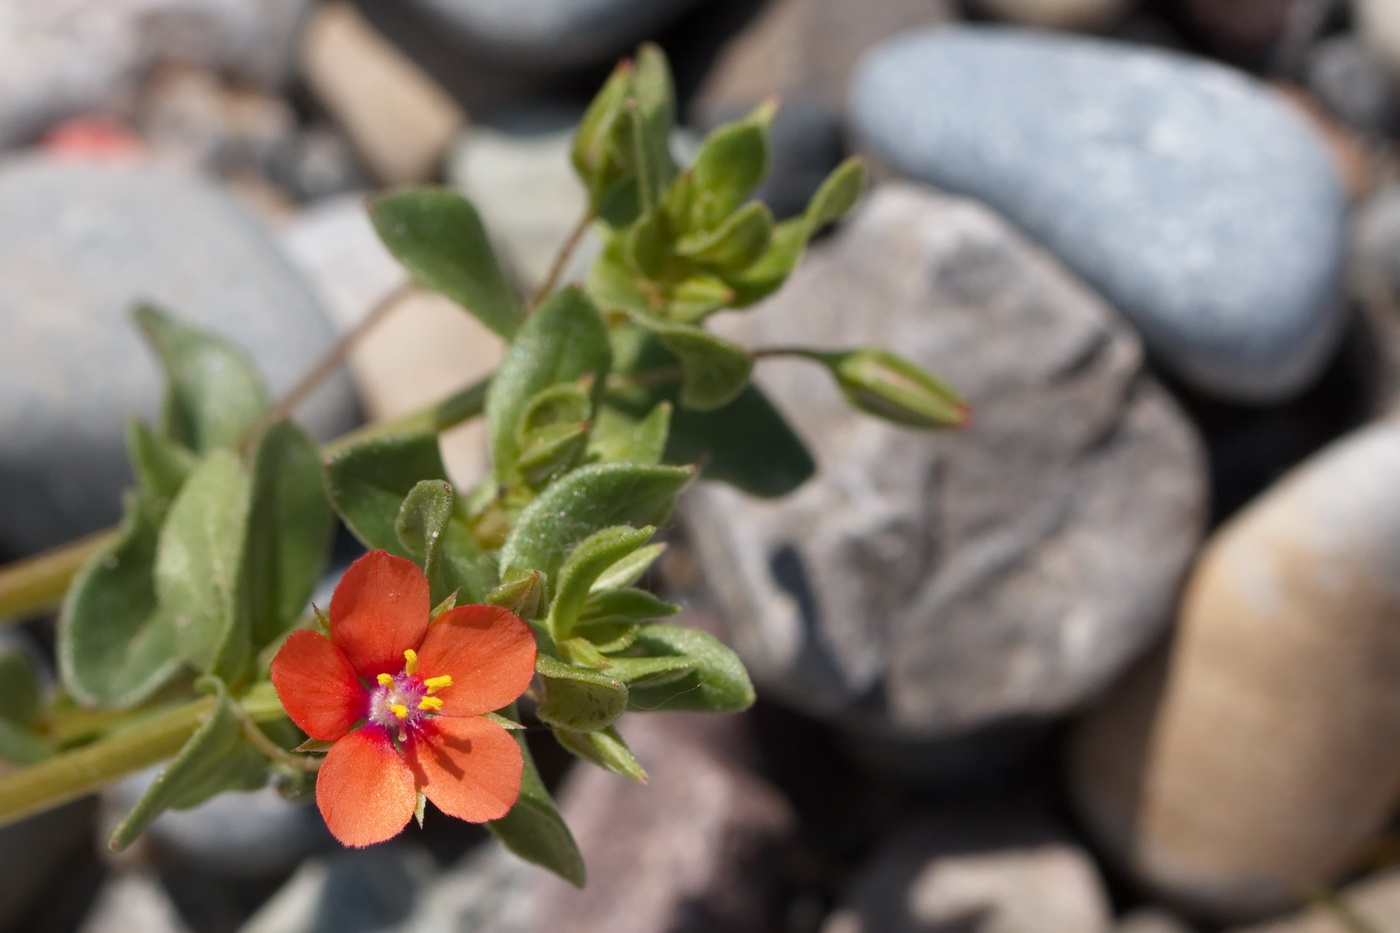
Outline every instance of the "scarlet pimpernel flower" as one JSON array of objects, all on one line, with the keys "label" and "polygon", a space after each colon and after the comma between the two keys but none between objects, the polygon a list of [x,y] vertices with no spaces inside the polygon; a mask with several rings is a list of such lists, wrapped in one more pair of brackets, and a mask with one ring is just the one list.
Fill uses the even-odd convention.
[{"label": "scarlet pimpernel flower", "polygon": [[351,565],[334,592],[329,611],[329,637],[313,631],[295,631],[282,646],[271,663],[271,679],[287,714],[308,736],[332,743],[315,783],[318,806],[331,833],[345,845],[360,847],[387,840],[401,831],[415,813],[419,792],[446,814],[475,823],[504,817],[518,798],[523,762],[518,744],[500,724],[482,716],[512,703],[526,690],[534,671],[536,648],[530,627],[505,608],[481,605],[456,606],[431,620],[429,585],[418,565],[380,550],[369,553]]}]

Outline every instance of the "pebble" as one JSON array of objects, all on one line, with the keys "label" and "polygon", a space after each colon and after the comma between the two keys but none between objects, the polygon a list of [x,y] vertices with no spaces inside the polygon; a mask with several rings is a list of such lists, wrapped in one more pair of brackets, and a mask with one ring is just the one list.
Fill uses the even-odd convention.
[{"label": "pebble", "polygon": [[1400,7],[1390,0],[1350,0],[1354,19],[1365,42],[1391,70],[1396,79],[1400,81]]},{"label": "pebble", "polygon": [[348,849],[304,863],[284,886],[240,929],[240,933],[382,933],[386,931],[411,929],[409,922],[420,896],[435,873],[432,860],[425,850],[401,840],[362,850]]},{"label": "pebble", "polygon": [[250,0],[8,0],[0,8],[0,150],[34,138],[63,117],[118,110],[137,89],[145,75],[164,63],[177,62],[207,66],[266,89],[283,83],[292,71],[295,36],[310,0],[286,0],[274,3]]},{"label": "pebble", "polygon": [[432,78],[379,33],[348,2],[321,5],[310,20],[302,46],[302,70],[310,90],[343,129],[375,176],[386,185],[420,184],[437,178],[446,150],[466,124],[466,114]]},{"label": "pebble", "polygon": [[1390,74],[1372,51],[1358,38],[1349,34],[1341,34],[1321,41],[1311,50],[1306,63],[1306,82],[1308,87],[1330,113],[1354,130],[1372,136],[1385,136],[1400,129],[1400,95]]},{"label": "pebble", "polygon": [[985,201],[1049,248],[1129,318],[1164,365],[1196,389],[1235,402],[1276,403],[1304,389],[1319,375],[1336,346],[1344,322],[1339,293],[1344,255],[1346,198],[1325,142],[1275,92],[1235,71],[1192,57],[1098,40],[992,27],[962,27],[910,33],[884,44],[869,54],[853,83],[849,111],[865,147],[900,173]]},{"label": "pebble", "polygon": [[457,42],[492,61],[509,63],[515,70],[548,72],[612,62],[695,4],[696,0],[411,0],[412,5],[435,17]]},{"label": "pebble", "polygon": [[1132,0],[979,0],[979,6],[998,18],[1019,25],[1052,29],[1070,29],[1091,30],[1105,28],[1122,18],[1133,5]]},{"label": "pebble", "polygon": [[994,808],[970,808],[913,818],[890,838],[879,845],[872,862],[860,872],[838,908],[823,925],[821,933],[921,933],[962,930],[990,933],[1046,933],[1050,931],[1109,933],[1110,913],[1107,894],[1090,857],[1043,815],[1016,812],[1001,804]]},{"label": "pebble", "polygon": [[1107,694],[1076,731],[1070,756],[1071,788],[1087,828],[1120,866],[1161,897],[1212,920],[1247,920],[1286,908],[1316,886],[1329,884],[1352,866],[1400,801],[1400,688],[1392,674],[1400,658],[1400,557],[1400,499],[1392,479],[1400,465],[1400,424],[1391,419],[1354,432],[1315,455],[1216,532],[1199,558],[1182,600],[1174,641]]},{"label": "pebble", "polygon": [[[133,305],[151,300],[196,325],[221,333],[248,352],[276,394],[285,391],[333,344],[335,331],[308,287],[261,224],[214,185],[194,175],[136,165],[104,166],[28,158],[0,163],[0,435],[6,439],[0,452],[0,551],[17,556],[50,547],[114,523],[130,475],[123,443],[126,417],[155,418],[163,379],[129,315]],[[353,390],[346,377],[331,378],[299,411],[303,424],[325,439],[352,427],[357,413]]]},{"label": "pebble", "polygon": [[79,929],[79,933],[189,933],[189,929],[156,876],[152,872],[132,870],[115,873],[103,883],[95,902]]},{"label": "pebble", "polygon": [[1206,495],[1200,440],[1169,398],[1144,370],[1138,341],[1101,301],[999,218],[976,203],[899,182],[878,188],[847,226],[811,253],[781,292],[726,331],[750,347],[790,342],[795,333],[815,347],[889,347],[944,377],[970,400],[974,423],[965,433],[931,434],[903,429],[850,410],[820,368],[800,361],[763,363],[757,378],[815,453],[820,476],[784,500],[757,500],[715,483],[694,488],[684,512],[709,582],[741,653],[768,696],[845,727],[859,751],[879,737],[918,743],[949,742],[961,768],[972,751],[956,744],[973,729],[1053,718],[1085,703],[1163,631],[1202,529]]}]

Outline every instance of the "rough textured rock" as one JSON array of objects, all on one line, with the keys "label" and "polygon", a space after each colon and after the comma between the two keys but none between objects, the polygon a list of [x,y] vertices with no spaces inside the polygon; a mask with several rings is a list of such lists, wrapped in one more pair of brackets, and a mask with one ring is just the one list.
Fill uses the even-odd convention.
[{"label": "rough textured rock", "polygon": [[[51,546],[111,524],[118,516],[121,491],[130,480],[122,437],[127,416],[154,417],[162,383],[156,361],[142,343],[128,313],[137,302],[153,301],[199,326],[215,330],[247,350],[275,392],[285,391],[334,340],[334,330],[309,289],[259,223],[206,181],[193,176],[136,166],[104,167],[28,159],[0,164],[0,437],[0,550],[16,555]],[[350,383],[340,376],[318,391],[300,413],[315,433],[326,437],[349,427],[357,412]]]},{"label": "rough textured rock", "polygon": [[623,735],[653,780],[642,786],[588,765],[578,765],[566,778],[558,796],[562,814],[576,837],[588,869],[588,887],[580,890],[535,868],[526,871],[485,854],[444,877],[426,894],[424,930],[470,929],[490,933],[550,930],[559,933],[698,933],[715,930],[760,933],[776,928],[771,903],[781,855],[795,827],[787,802],[766,782],[742,769],[731,757],[740,740],[735,722],[680,714],[633,715],[623,722]]},{"label": "rough textured rock", "polygon": [[949,812],[916,820],[881,845],[872,861],[854,881],[841,907],[823,924],[822,933],[928,933],[942,930],[975,933],[1045,933],[1049,931],[1108,933],[1111,914],[1105,890],[1090,858],[1042,815],[1019,812],[1000,806],[995,809]]},{"label": "rough textured rock", "polygon": [[[952,17],[946,0],[876,0],[855,4],[842,0],[722,0],[699,26],[722,34],[709,37],[717,47],[712,56],[702,56],[712,63],[699,85],[691,110],[699,123],[710,124],[738,109],[746,109],[775,93],[787,97],[800,94],[835,108],[842,106],[851,74],[861,56],[880,41],[910,29],[945,23]],[[684,78],[685,60],[676,62]]]},{"label": "rough textured rock", "polygon": [[[349,358],[367,415],[372,421],[399,417],[428,405],[492,373],[504,353],[502,340],[453,302],[438,294],[416,291],[394,300],[394,306],[354,347]],[[349,196],[330,201],[302,214],[282,232],[288,252],[318,292],[342,331],[349,331],[375,307],[408,282],[405,271],[381,244],[369,221],[362,196]],[[485,475],[488,465],[484,422],[478,418],[441,435],[441,450],[450,477],[460,485],[470,485]]]},{"label": "rough textured rock", "polygon": [[466,123],[466,116],[453,100],[422,70],[378,33],[347,2],[323,5],[310,20],[302,47],[303,73],[310,89],[344,129],[379,180],[388,185],[424,183],[437,177],[447,148]]},{"label": "rough textured rock", "polygon": [[[1379,933],[1400,929],[1400,869],[1391,868],[1383,872],[1347,886],[1337,893],[1337,903],[1333,905],[1318,905],[1291,917],[1276,921],[1234,929],[1228,933],[1348,933],[1353,929],[1375,930]],[[1364,927],[1344,922],[1346,915],[1359,919]]]},{"label": "rough textured rock", "polygon": [[1400,501],[1393,479],[1400,466],[1400,424],[1389,420],[1353,433],[1313,457],[1218,531],[1199,559],[1185,592],[1174,643],[1120,683],[1079,726],[1071,757],[1072,791],[1085,820],[1107,851],[1142,883],[1190,909],[1215,917],[1244,919],[1287,907],[1312,886],[1336,880],[1400,803],[1400,682],[1393,676],[1400,654]]},{"label": "rough textured rock", "polygon": [[613,58],[628,53],[636,42],[648,37],[693,4],[696,0],[411,0],[438,20],[443,28],[451,31],[458,42],[491,60],[510,63],[517,69],[553,70],[600,63],[610,63]]},{"label": "rough textured rock", "polygon": [[1151,351],[1193,386],[1232,401],[1279,401],[1312,383],[1336,345],[1343,320],[1339,299],[1346,205],[1343,186],[1323,140],[1271,90],[1237,73],[1200,59],[1095,40],[1008,29],[965,27],[907,34],[880,46],[865,61],[852,86],[851,114],[866,147],[900,173],[983,200],[1004,213],[1077,271],[1132,320]]},{"label": "rough textured rock", "polygon": [[877,189],[847,227],[810,255],[781,293],[734,325],[748,345],[790,343],[795,333],[814,346],[888,346],[949,379],[972,403],[974,424],[966,433],[935,435],[902,429],[851,411],[820,368],[799,361],[763,363],[758,378],[812,448],[820,466],[819,476],[785,500],[761,501],[716,484],[695,489],[684,514],[739,651],[769,695],[851,727],[854,734],[916,740],[952,737],[988,723],[1052,716],[1082,704],[1155,638],[1170,617],[1180,577],[1201,533],[1205,495],[1199,441],[1165,394],[1143,370],[1138,342],[1104,304],[992,213],[973,203],[900,183]]},{"label": "rough textured rock", "polygon": [[1133,4],[1133,0],[977,0],[977,5],[1000,19],[1020,25],[1059,29],[1096,29],[1106,27],[1122,17]]},{"label": "rough textured rock", "polygon": [[117,108],[134,91],[143,75],[161,62],[179,61],[210,66],[264,86],[278,84],[290,73],[295,32],[308,4],[307,0],[9,0],[0,7],[0,149],[32,137],[63,117]]}]

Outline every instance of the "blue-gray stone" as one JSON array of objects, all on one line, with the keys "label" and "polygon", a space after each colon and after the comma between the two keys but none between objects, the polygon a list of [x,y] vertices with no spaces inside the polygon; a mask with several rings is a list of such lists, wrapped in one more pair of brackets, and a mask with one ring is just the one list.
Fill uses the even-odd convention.
[{"label": "blue-gray stone", "polygon": [[1133,321],[1157,357],[1191,385],[1230,400],[1275,402],[1305,388],[1322,370],[1339,337],[1343,316],[1339,295],[1345,240],[1343,186],[1323,144],[1297,114],[1268,88],[1232,70],[1189,56],[1092,40],[988,26],[912,32],[881,45],[864,60],[850,89],[851,116],[864,145],[900,173],[984,201],[1015,221],[1096,287]]},{"label": "blue-gray stone", "polygon": [[491,58],[524,70],[551,70],[605,62],[631,51],[633,46],[694,4],[696,0],[414,0],[455,34],[455,38]]},{"label": "blue-gray stone", "polygon": [[[17,556],[48,547],[114,523],[130,475],[124,448],[124,423],[130,415],[153,420],[163,388],[157,363],[138,335],[129,313],[137,302],[153,301],[185,320],[224,335],[251,355],[275,394],[287,390],[336,339],[333,326],[306,285],[259,222],[214,185],[196,176],[139,166],[118,167],[24,159],[0,164],[0,459],[0,555]],[[349,378],[340,375],[321,388],[298,412],[306,426],[324,438],[352,426],[357,410]]]}]

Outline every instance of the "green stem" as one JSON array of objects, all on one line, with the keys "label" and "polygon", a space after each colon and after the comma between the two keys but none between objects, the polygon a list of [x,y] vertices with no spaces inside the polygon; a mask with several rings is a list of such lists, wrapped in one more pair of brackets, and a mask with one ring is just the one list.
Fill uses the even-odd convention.
[{"label": "green stem", "polygon": [[[108,547],[116,539],[117,529],[110,529],[0,568],[0,627],[17,623],[32,615],[55,608],[61,601],[72,579],[91,557]],[[366,426],[328,443],[322,449],[323,456],[331,457],[360,442],[378,436],[430,430],[441,431],[480,415],[483,410],[488,380],[482,380],[420,410],[398,418]]]},{"label": "green stem", "polygon": [[[0,826],[85,796],[120,778],[170,758],[188,741],[214,707],[215,698],[206,697],[173,709],[155,714],[132,726],[86,746],[56,755],[38,763],[0,776]],[[270,685],[260,685],[248,693],[242,702],[243,712],[253,720],[266,721],[285,715]]]}]

